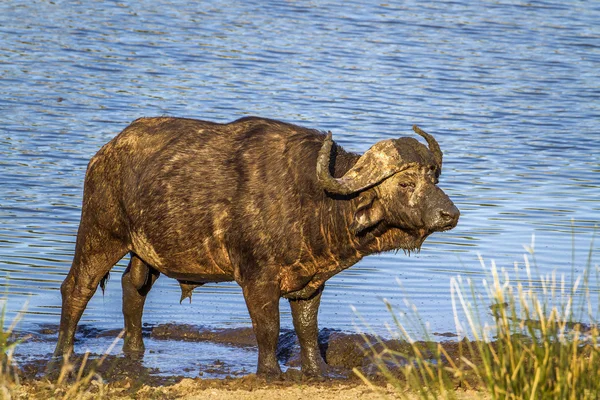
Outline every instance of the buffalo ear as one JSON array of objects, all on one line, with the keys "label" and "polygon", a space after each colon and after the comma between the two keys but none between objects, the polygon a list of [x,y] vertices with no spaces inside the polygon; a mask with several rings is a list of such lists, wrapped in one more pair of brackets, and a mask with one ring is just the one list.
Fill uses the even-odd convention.
[{"label": "buffalo ear", "polygon": [[359,203],[354,213],[353,221],[350,227],[351,231],[355,234],[358,234],[363,231],[374,226],[382,220],[384,215],[383,208],[377,198],[373,193],[361,195]]}]

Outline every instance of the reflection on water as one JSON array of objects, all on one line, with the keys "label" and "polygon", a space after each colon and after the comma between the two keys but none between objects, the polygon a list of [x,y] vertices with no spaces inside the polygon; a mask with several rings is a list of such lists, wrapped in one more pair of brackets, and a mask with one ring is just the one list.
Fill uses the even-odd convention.
[{"label": "reflection on water", "polygon": [[[462,211],[458,228],[432,236],[418,255],[388,254],[372,256],[330,280],[324,295],[320,319],[322,326],[353,331],[355,319],[349,306],[354,304],[376,329],[389,320],[380,298],[400,304],[403,296],[409,297],[437,332],[453,331],[448,279],[460,273],[479,281],[482,276],[477,253],[509,269],[522,260],[523,246],[536,234],[536,259],[542,274],[555,269],[569,277],[586,266],[592,235],[600,211],[600,40],[600,9],[589,2],[403,2],[402,6],[340,2],[301,3],[285,1],[198,4],[185,1],[146,0],[133,4],[93,2],[14,1],[0,4],[0,289],[8,295],[9,319],[27,299],[29,303],[22,329],[34,329],[41,324],[58,322],[60,311],[59,285],[70,267],[79,216],[84,173],[89,157],[136,117],[159,115],[185,116],[224,122],[252,114],[331,131],[345,148],[362,152],[377,140],[409,134],[414,122],[436,135],[446,156],[441,185]],[[204,324],[208,326],[250,325],[240,289],[232,284],[209,284],[196,291],[193,303],[180,305],[178,283],[162,278],[150,293],[145,312],[146,321]],[[119,275],[128,260],[123,260],[114,270],[106,295],[96,294],[81,320],[102,329],[121,327]],[[291,327],[288,307],[282,303],[283,326]],[[599,239],[592,249],[597,255]]]}]

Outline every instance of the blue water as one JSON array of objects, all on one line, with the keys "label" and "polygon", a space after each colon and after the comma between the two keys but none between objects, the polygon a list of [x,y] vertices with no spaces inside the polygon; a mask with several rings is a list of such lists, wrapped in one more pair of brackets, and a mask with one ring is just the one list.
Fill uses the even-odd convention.
[{"label": "blue water", "polygon": [[[0,3],[0,284],[10,320],[29,301],[19,329],[35,331],[44,324],[58,324],[60,312],[60,285],[70,266],[79,218],[85,168],[92,154],[139,116],[174,115],[225,122],[247,115],[258,115],[330,131],[346,149],[362,152],[381,139],[410,135],[414,123],[436,136],[446,156],[441,185],[462,212],[458,228],[429,238],[418,255],[388,254],[369,257],[330,280],[322,300],[320,326],[351,331],[361,324],[351,309],[352,304],[379,333],[390,319],[381,298],[387,298],[404,311],[403,297],[410,298],[434,332],[455,332],[448,284],[452,276],[469,276],[478,286],[484,277],[477,254],[511,271],[516,260],[522,270],[524,252],[535,234],[536,260],[540,273],[581,274],[592,248],[592,268],[597,268],[600,240],[591,241],[600,212],[600,5],[589,1],[413,1],[381,3],[350,1],[266,1],[212,2],[144,0],[127,4],[119,2],[14,0]],[[192,304],[179,304],[179,285],[163,276],[149,295],[143,321],[152,324],[171,322],[215,326],[249,326],[250,322],[240,290],[235,284],[210,284],[196,291]],[[119,274],[127,260],[115,267],[105,295],[96,293],[81,321],[100,329],[118,328],[122,324]],[[282,302],[282,326],[292,327],[288,306]],[[599,284],[592,279],[590,290],[597,297]]]}]

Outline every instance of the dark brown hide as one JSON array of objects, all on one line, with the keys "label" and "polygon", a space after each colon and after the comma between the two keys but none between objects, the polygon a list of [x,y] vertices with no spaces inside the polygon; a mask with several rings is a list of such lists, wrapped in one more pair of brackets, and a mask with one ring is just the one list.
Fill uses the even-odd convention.
[{"label": "dark brown hide", "polygon": [[[102,279],[119,259],[129,252],[133,257],[122,279],[126,333],[124,350],[142,352],[141,319],[145,296],[160,273],[180,281],[184,300],[193,288],[207,282],[235,281],[242,287],[259,345],[258,373],[277,376],[280,371],[275,355],[279,330],[279,298],[285,296],[292,302],[292,314],[302,349],[302,369],[309,375],[322,374],[324,364],[316,347],[317,314],[322,288],[327,279],[371,253],[397,249],[417,250],[430,233],[455,227],[460,213],[448,198],[436,185],[442,158],[414,139],[407,138],[385,141],[387,149],[397,149],[402,165],[383,166],[393,171],[369,186],[350,193],[336,194],[325,190],[317,177],[317,159],[325,141],[324,133],[273,120],[249,117],[226,124],[179,118],[139,118],[102,148],[90,161],[86,175],[82,213],[73,264],[62,286],[63,306],[56,356],[72,350],[75,329],[85,307]],[[332,143],[327,152],[328,173],[335,179],[343,177],[356,164],[367,174],[375,164]],[[370,157],[374,160],[381,160],[375,144]]]}]

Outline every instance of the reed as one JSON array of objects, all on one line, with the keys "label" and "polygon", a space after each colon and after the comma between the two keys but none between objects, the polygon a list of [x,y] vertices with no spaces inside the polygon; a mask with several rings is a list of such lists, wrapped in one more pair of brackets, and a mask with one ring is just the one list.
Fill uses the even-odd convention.
[{"label": "reed", "polygon": [[[525,246],[528,254],[523,255],[526,275],[522,280],[516,262],[512,281],[507,270],[499,270],[493,261],[489,267],[479,257],[486,274],[483,285],[477,286],[470,280],[459,277],[451,279],[451,295],[455,322],[460,341],[458,358],[452,359],[442,344],[431,340],[414,307],[408,302],[413,311],[400,318],[394,307],[386,301],[387,307],[393,317],[395,335],[411,344],[410,351],[402,353],[394,351],[382,340],[369,344],[371,355],[382,376],[397,389],[397,394],[407,398],[416,395],[421,399],[456,398],[459,388],[477,388],[483,397],[497,399],[597,399],[600,395],[600,351],[598,344],[600,334],[593,309],[591,294],[598,287],[590,282],[593,273],[598,280],[598,266],[592,267],[592,251],[590,251],[584,273],[570,282],[555,273],[533,280],[531,269],[537,270],[532,240],[532,246]],[[409,333],[409,328],[415,328],[425,336],[425,340],[416,342]],[[366,382],[371,382],[359,369],[354,372]]]}]

